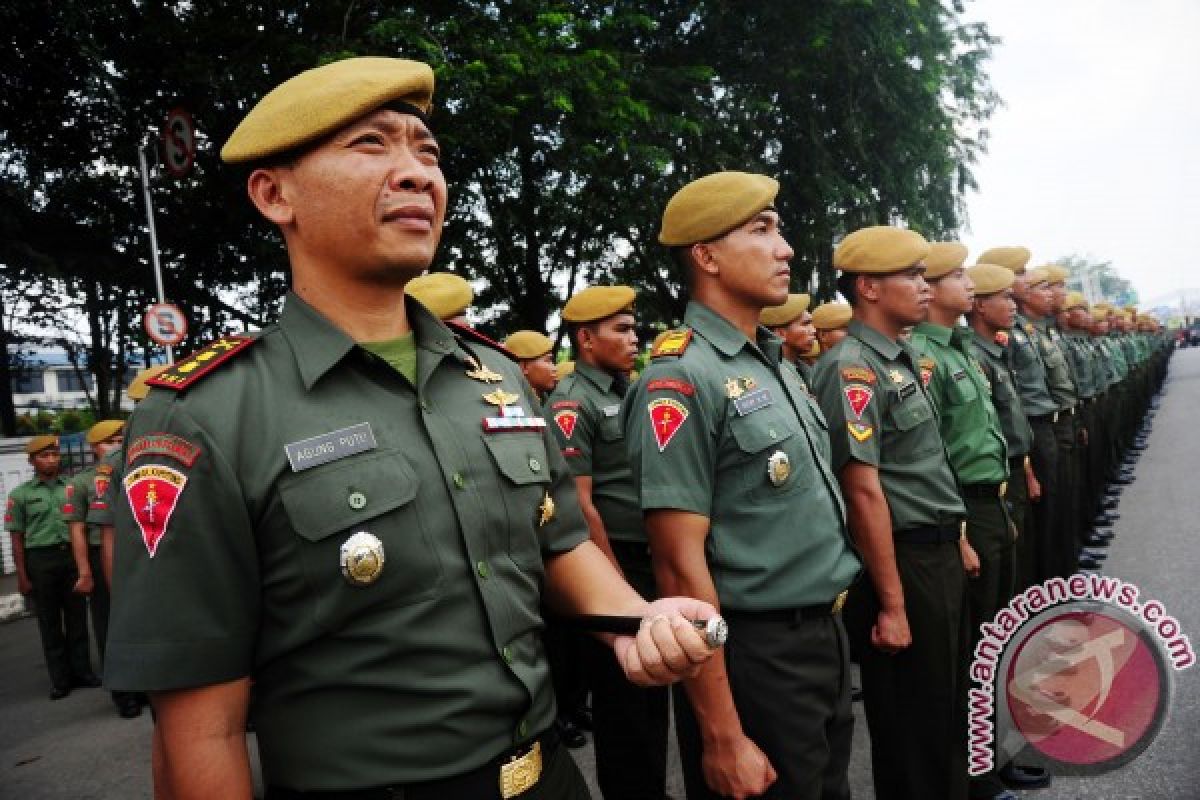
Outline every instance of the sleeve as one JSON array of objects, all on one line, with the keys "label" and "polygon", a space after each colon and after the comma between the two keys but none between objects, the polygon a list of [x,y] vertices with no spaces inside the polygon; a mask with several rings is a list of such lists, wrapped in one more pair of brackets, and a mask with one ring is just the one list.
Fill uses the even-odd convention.
[{"label": "sleeve", "polygon": [[595,419],[596,410],[584,400],[564,392],[555,394],[548,402],[546,417],[559,449],[573,476],[590,476],[593,471],[594,440],[598,430]]},{"label": "sleeve", "polygon": [[717,449],[715,427],[700,397],[703,386],[697,386],[680,360],[653,364],[627,397],[622,411],[627,452],[643,510],[674,509],[710,516],[715,479]]},{"label": "sleeve", "polygon": [[69,523],[74,522],[84,522],[86,519],[90,496],[90,486],[93,470],[86,470],[74,476],[66,487],[66,498],[61,510],[65,521]]},{"label": "sleeve", "polygon": [[18,486],[7,496],[4,523],[5,530],[11,532],[24,532],[25,524],[25,518],[22,487]]},{"label": "sleeve", "polygon": [[814,390],[819,404],[829,424],[833,468],[836,473],[851,459],[877,467],[880,462],[880,432],[884,389],[880,385],[881,379],[871,367],[859,358],[824,362],[819,361],[814,376]]},{"label": "sleeve", "polygon": [[[549,463],[550,483],[537,514],[537,530],[541,553],[545,557],[569,552],[590,537],[580,509],[573,476],[560,450],[554,433],[543,430],[543,441]],[[531,389],[523,390],[533,409],[538,410],[547,422],[546,428],[555,428],[550,409],[554,396],[547,397],[545,409],[541,407]],[[521,385],[528,387],[523,380]]]}]

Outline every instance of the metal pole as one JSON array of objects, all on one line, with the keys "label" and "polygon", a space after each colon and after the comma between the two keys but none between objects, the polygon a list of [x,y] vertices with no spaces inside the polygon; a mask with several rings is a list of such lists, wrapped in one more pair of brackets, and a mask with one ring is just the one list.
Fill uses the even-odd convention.
[{"label": "metal pole", "polygon": [[[161,304],[166,302],[159,258],[153,208],[149,182],[148,167],[143,146],[138,146],[138,156],[151,245],[152,262],[158,300]],[[174,364],[173,349],[169,344],[166,348],[167,364]]]}]

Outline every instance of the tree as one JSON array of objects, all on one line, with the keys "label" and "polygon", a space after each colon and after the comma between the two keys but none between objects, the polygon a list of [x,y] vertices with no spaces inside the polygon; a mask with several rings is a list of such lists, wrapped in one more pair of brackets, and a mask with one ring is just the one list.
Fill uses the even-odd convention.
[{"label": "tree", "polygon": [[1120,276],[1113,266],[1111,261],[1095,261],[1088,257],[1075,254],[1060,258],[1055,262],[1069,271],[1070,275],[1067,282],[1068,288],[1083,293],[1090,303],[1105,301],[1123,306],[1137,303],[1137,293],[1131,282]]}]

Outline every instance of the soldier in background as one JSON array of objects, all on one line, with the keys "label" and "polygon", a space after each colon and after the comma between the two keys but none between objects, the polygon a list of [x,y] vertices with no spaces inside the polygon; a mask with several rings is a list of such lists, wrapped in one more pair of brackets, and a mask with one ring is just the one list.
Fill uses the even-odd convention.
[{"label": "soldier in background", "polygon": [[801,359],[807,354],[811,353],[816,342],[815,331],[808,309],[811,299],[809,294],[789,294],[787,302],[777,306],[764,308],[758,321],[783,340],[783,357],[797,367],[806,384],[810,382],[809,364]]},{"label": "soldier in background", "polygon": [[421,275],[411,280],[405,289],[406,294],[416,299],[442,321],[464,326],[468,325],[466,312],[474,299],[474,292],[469,283],[459,275],[449,272],[435,272]]},{"label": "soldier in background", "polygon": [[540,332],[529,330],[521,330],[510,335],[503,342],[504,346],[516,356],[520,369],[541,401],[552,391],[559,381],[554,360],[552,340]]},{"label": "soldier in background", "polygon": [[812,322],[821,354],[827,353],[847,335],[847,326],[852,318],[853,314],[851,307],[844,303],[828,302],[817,306],[812,313]]}]

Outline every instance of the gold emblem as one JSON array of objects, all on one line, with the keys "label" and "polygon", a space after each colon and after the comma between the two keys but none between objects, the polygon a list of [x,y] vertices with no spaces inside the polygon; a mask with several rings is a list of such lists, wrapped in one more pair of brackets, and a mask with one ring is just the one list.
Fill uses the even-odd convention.
[{"label": "gold emblem", "polygon": [[835,599],[831,608],[831,613],[836,615],[842,611],[848,596],[848,590],[843,590]]},{"label": "gold emblem", "polygon": [[472,368],[466,371],[466,376],[472,379],[483,382],[487,384],[503,382],[503,376],[491,370],[473,357],[469,355],[466,357]]},{"label": "gold emblem", "polygon": [[537,784],[542,771],[542,758],[540,742],[534,742],[529,751],[525,754],[501,765],[499,782],[500,794],[505,800],[520,795]]},{"label": "gold emblem", "polygon": [[481,396],[487,402],[502,408],[513,404],[519,399],[519,395],[506,392],[502,389],[497,389],[489,393]]},{"label": "gold emblem", "polygon": [[555,517],[556,507],[553,499],[547,491],[543,501],[539,507],[540,515],[538,524],[539,528],[551,521]]},{"label": "gold emblem", "polygon": [[359,531],[350,536],[341,546],[340,551],[341,572],[346,580],[353,586],[366,586],[375,582],[382,572],[384,564],[384,552],[383,543],[375,536],[365,531]]},{"label": "gold emblem", "polygon": [[892,369],[889,373],[889,376],[892,381],[897,384],[903,384],[905,381],[903,374],[897,370]]},{"label": "gold emblem", "polygon": [[743,390],[738,380],[734,378],[730,378],[725,381],[725,386],[728,398],[733,399],[737,399],[743,394]]},{"label": "gold emblem", "polygon": [[790,475],[790,461],[786,453],[778,449],[768,458],[767,467],[768,476],[772,484],[777,487],[783,485],[787,480]]}]

